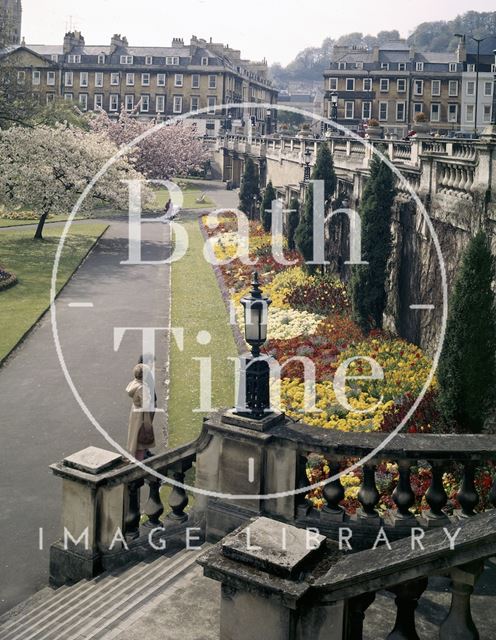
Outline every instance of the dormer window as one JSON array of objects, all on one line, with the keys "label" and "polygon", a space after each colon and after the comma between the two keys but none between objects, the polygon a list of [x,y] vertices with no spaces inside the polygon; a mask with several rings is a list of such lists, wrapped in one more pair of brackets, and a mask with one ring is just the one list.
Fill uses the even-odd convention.
[{"label": "dormer window", "polygon": [[406,63],[398,63],[398,71],[406,71],[406,67],[407,67]]},{"label": "dormer window", "polygon": [[103,53],[98,55],[98,64],[105,64],[105,53],[104,55]]},{"label": "dormer window", "polygon": [[69,54],[67,59],[68,63],[73,64],[77,64],[81,63],[81,55],[77,54]]},{"label": "dormer window", "polygon": [[467,72],[471,73],[475,72],[475,64],[467,64]]},{"label": "dormer window", "polygon": [[345,70],[346,68],[346,63],[344,62],[339,62],[338,65],[338,69],[341,70]]},{"label": "dormer window", "polygon": [[179,65],[179,57],[177,56],[167,56],[166,59],[166,65]]},{"label": "dormer window", "polygon": [[51,54],[51,56],[50,56],[52,61],[54,62],[58,62],[58,54]]},{"label": "dormer window", "polygon": [[145,59],[145,64],[148,65],[153,65],[153,56],[146,56]]},{"label": "dormer window", "polygon": [[424,62],[416,62],[416,71],[424,71]]},{"label": "dormer window", "polygon": [[457,63],[450,63],[449,66],[449,71],[452,72],[456,72],[457,70]]},{"label": "dormer window", "polygon": [[389,70],[389,63],[383,62],[381,64],[381,70]]},{"label": "dormer window", "polygon": [[132,65],[133,63],[133,56],[127,55],[121,55],[120,58],[120,64]]},{"label": "dormer window", "polygon": [[208,57],[202,57],[201,60],[201,65],[204,66],[208,66]]}]

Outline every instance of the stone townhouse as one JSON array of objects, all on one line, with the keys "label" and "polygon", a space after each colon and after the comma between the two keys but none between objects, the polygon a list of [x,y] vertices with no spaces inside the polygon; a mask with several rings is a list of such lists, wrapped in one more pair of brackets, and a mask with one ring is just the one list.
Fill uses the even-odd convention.
[{"label": "stone townhouse", "polygon": [[476,43],[470,39],[462,37],[460,43],[460,49],[467,48],[462,83],[461,94],[462,98],[461,111],[461,130],[467,133],[481,133],[493,120],[493,116],[496,112],[494,104],[496,97],[494,89],[496,78],[496,35],[484,40],[481,44],[478,57]]},{"label": "stone townhouse", "polygon": [[461,82],[466,60],[466,53],[462,46],[452,53],[419,52],[408,46],[404,40],[371,49],[356,47],[335,46],[329,68],[324,73],[325,88],[324,115],[332,118],[335,111],[333,103],[337,105],[337,121],[352,130],[360,130],[364,122],[372,118],[378,120],[385,133],[403,136],[412,128],[415,116],[421,112],[425,114],[431,130],[443,133],[460,129],[461,115]]},{"label": "stone townhouse", "polygon": [[[278,95],[267,76],[267,61],[255,62],[242,59],[241,52],[219,43],[210,42],[193,36],[187,45],[181,38],[174,38],[170,47],[131,47],[125,37],[114,35],[109,46],[87,45],[82,34],[76,31],[66,34],[62,46],[20,44],[8,47],[1,54],[17,71],[18,83],[47,103],[60,98],[76,103],[82,111],[102,109],[117,116],[122,107],[142,118],[166,118],[207,108],[206,113],[195,119],[201,132],[215,134],[222,127],[248,120],[253,123],[258,131],[264,131],[268,117],[275,118],[275,110],[267,115],[265,104],[275,104]],[[244,110],[236,105],[245,102],[253,102],[262,106]],[[217,109],[222,104],[230,105],[225,109]]]}]

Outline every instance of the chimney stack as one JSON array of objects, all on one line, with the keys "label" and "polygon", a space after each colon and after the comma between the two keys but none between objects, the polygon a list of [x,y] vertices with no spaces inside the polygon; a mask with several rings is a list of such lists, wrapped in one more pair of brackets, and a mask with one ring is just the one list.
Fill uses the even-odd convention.
[{"label": "chimney stack", "polygon": [[119,34],[114,34],[111,39],[110,54],[113,54],[116,50],[120,48],[124,48],[124,49],[128,47],[128,41],[126,37]]},{"label": "chimney stack", "polygon": [[85,40],[80,31],[73,31],[65,34],[64,38],[63,49],[63,53],[66,54],[70,53],[75,47],[84,47],[85,43]]}]

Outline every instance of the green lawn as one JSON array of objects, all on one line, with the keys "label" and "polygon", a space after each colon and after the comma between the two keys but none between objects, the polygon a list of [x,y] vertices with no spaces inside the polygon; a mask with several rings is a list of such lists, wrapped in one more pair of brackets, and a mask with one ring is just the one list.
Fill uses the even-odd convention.
[{"label": "green lawn", "polygon": [[[200,364],[191,358],[212,356],[212,407],[228,407],[234,405],[234,364],[227,357],[235,357],[237,352],[227,312],[212,267],[203,257],[203,241],[196,214],[182,216],[181,223],[186,228],[189,238],[189,247],[185,256],[172,264],[172,308],[171,315],[173,328],[184,327],[184,350],[181,352],[172,338],[171,343],[169,420],[170,430],[170,447],[195,439],[201,428],[203,414],[193,412],[200,404]],[[208,346],[199,345],[196,339],[198,331],[209,331],[213,338]]]},{"label": "green lawn", "polygon": [[[0,231],[0,261],[6,269],[15,272],[18,278],[18,284],[11,288],[0,292],[0,361],[6,356],[49,305],[50,287],[53,261],[62,229],[48,226],[44,228],[44,241],[33,241],[33,230]],[[58,278],[58,291],[65,284],[97,239],[106,229],[108,225],[95,223],[86,225],[74,226],[67,237],[59,265]]]}]

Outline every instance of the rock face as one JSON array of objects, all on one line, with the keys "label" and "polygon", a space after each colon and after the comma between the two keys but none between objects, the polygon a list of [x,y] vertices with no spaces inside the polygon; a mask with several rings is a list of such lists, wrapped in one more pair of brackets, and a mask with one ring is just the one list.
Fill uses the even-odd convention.
[{"label": "rock face", "polygon": [[[397,199],[393,216],[393,246],[389,266],[388,293],[384,324],[385,328],[418,345],[433,356],[439,344],[443,320],[443,268],[446,275],[448,296],[459,266],[462,254],[469,240],[480,228],[484,228],[490,236],[496,253],[496,241],[494,209],[486,206],[485,199],[478,194],[464,198],[448,194],[440,193],[435,195],[431,206],[425,205],[439,244],[440,259],[432,233],[425,216],[413,199],[401,196]],[[348,244],[349,224],[345,218],[332,220],[326,235],[328,257],[332,268],[339,272],[344,281],[349,279],[349,268],[344,266],[344,261],[348,259]],[[433,305],[434,309],[412,309],[410,305]]]}]

